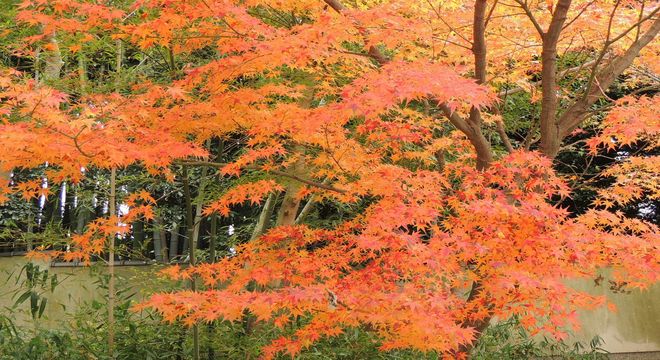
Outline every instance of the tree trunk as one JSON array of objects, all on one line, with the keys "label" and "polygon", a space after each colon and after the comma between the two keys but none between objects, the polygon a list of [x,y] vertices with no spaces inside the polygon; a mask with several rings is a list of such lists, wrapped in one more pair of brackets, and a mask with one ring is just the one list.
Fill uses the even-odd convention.
[{"label": "tree trunk", "polygon": [[[50,223],[59,223],[61,219],[60,212],[60,208],[61,188],[49,196],[48,196],[45,202],[44,211],[46,216],[45,220]],[[53,185],[50,190],[56,189]]]},{"label": "tree trunk", "polygon": [[115,84],[115,91],[118,93],[121,89],[121,72],[123,61],[124,52],[123,45],[122,41],[119,39],[115,40],[116,53]]},{"label": "tree trunk", "polygon": [[34,217],[31,211],[30,213],[27,220],[27,229],[26,246],[26,250],[28,251],[33,251],[33,247]]},{"label": "tree trunk", "polygon": [[40,47],[37,47],[35,51],[35,55],[33,67],[34,71],[34,78],[36,82],[36,83],[40,83],[42,77],[40,69],[41,49]]},{"label": "tree trunk", "polygon": [[311,211],[316,201],[316,197],[313,193],[309,198],[296,218],[295,223],[296,224],[301,224],[304,219]]},{"label": "tree trunk", "polygon": [[168,248],[167,237],[167,233],[163,224],[160,228],[161,256],[163,260],[163,262],[169,262],[168,253],[169,255]]},{"label": "tree trunk", "polygon": [[213,263],[216,261],[216,252],[217,228],[218,218],[217,214],[213,214],[210,219],[211,225],[210,223],[209,240],[209,258],[208,262]]},{"label": "tree trunk", "polygon": [[271,193],[268,197],[261,212],[257,223],[250,239],[251,242],[266,232],[270,225],[270,220],[272,216],[279,194]]},{"label": "tree trunk", "polygon": [[163,220],[160,216],[156,216],[154,219],[153,233],[154,249],[155,257],[158,262],[168,262],[167,238]]},{"label": "tree trunk", "polygon": [[73,184],[68,184],[64,183],[63,186],[65,191],[64,202],[61,207],[62,209],[62,227],[70,231],[74,231],[74,226],[77,225],[74,212],[75,210],[74,206],[75,200],[75,194],[74,190],[75,188]]},{"label": "tree trunk", "polygon": [[142,247],[144,243],[145,239],[145,234],[144,227],[145,229],[145,224],[143,220],[138,220],[132,223],[132,233],[133,237],[132,244],[132,254],[137,255],[139,254],[142,258]]},{"label": "tree trunk", "polygon": [[557,91],[557,45],[571,4],[571,0],[561,0],[557,3],[548,31],[541,36],[543,41],[542,50],[542,77],[541,82],[542,96],[540,120],[541,149],[544,154],[550,157],[554,157],[558,152],[560,147],[561,141],[558,124],[556,118],[559,103]]},{"label": "tree trunk", "polygon": [[184,234],[183,238],[182,251],[182,255],[189,253],[190,245],[190,238],[192,235],[189,236],[188,234],[188,230],[187,219],[186,220],[186,225]]},{"label": "tree trunk", "polygon": [[64,64],[56,37],[55,33],[47,35],[46,40],[48,42],[49,50],[43,50],[41,55],[45,64],[42,76],[43,80],[46,82],[54,81],[59,79],[62,68]]},{"label": "tree trunk", "polygon": [[179,225],[175,223],[173,226],[172,230],[170,232],[170,238],[169,255],[169,259],[173,259],[177,257],[178,256],[179,238]]},{"label": "tree trunk", "polygon": [[152,236],[154,252],[154,255],[156,262],[160,263],[164,262],[163,256],[162,239],[161,237],[163,232],[163,225],[161,220],[159,216],[155,216],[153,223]]},{"label": "tree trunk", "polygon": [[[195,253],[196,247],[194,239],[195,235],[195,225],[193,220],[192,203],[188,173],[188,169],[185,165],[183,168],[183,182],[186,212],[187,230],[187,234],[189,246],[189,262],[191,267],[196,265],[196,257]],[[199,340],[199,329],[197,324],[192,326],[193,338],[193,360],[199,360],[200,353]],[[190,288],[194,293],[196,290],[196,279],[194,275],[190,281]]]},{"label": "tree trunk", "polygon": [[203,203],[206,192],[205,191],[208,184],[208,178],[207,180],[208,171],[208,167],[203,167],[201,170],[201,178],[197,196],[195,200],[195,214],[193,228],[193,235],[191,239],[193,243],[191,248],[197,249],[199,242],[199,238],[202,220]]},{"label": "tree trunk", "polygon": [[[108,290],[108,302],[107,306],[108,312],[108,354],[111,358],[114,357],[114,342],[115,336],[114,327],[115,323],[114,316],[115,292],[115,274],[114,269],[115,247],[115,234],[111,234],[109,238],[108,275],[109,273]],[[109,214],[110,219],[117,214],[116,207],[116,168],[112,168],[110,178]]]},{"label": "tree trunk", "polygon": [[299,183],[292,181],[286,188],[284,197],[278,213],[276,225],[278,226],[293,225],[295,222],[297,214],[300,204],[300,200],[297,195],[301,187]]},{"label": "tree trunk", "polygon": [[[475,64],[475,78],[479,84],[485,84],[487,71],[487,50],[485,37],[487,4],[487,0],[477,0],[475,3],[473,33],[473,52]],[[478,170],[486,170],[492,164],[493,158],[491,145],[481,131],[482,121],[480,111],[473,107],[470,112],[468,123],[471,128],[473,135],[467,134],[468,138],[475,149],[477,156],[477,162],[476,166]],[[462,323],[462,327],[473,327],[475,330],[475,338],[477,339],[488,325],[491,317],[487,317],[476,324],[467,320]],[[478,294],[482,286],[482,280],[475,280],[467,297],[466,303],[472,301]],[[468,354],[474,345],[474,342],[463,345],[459,348],[460,352]]]},{"label": "tree trunk", "polygon": [[[76,234],[82,234],[87,224],[91,219],[93,214],[90,210],[92,203],[91,205],[91,199],[78,198],[78,204],[76,214]],[[87,204],[88,200],[90,203]]]},{"label": "tree trunk", "polygon": [[79,90],[81,95],[85,95],[87,92],[87,71],[86,60],[84,54],[81,48],[78,54],[78,70],[79,86]]}]

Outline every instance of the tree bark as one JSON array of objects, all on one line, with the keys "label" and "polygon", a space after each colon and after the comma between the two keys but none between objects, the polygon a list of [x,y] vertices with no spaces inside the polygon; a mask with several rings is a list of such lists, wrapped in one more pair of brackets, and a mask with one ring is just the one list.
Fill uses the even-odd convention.
[{"label": "tree bark", "polygon": [[[298,196],[298,193],[301,188],[301,184],[296,181],[290,181],[285,190],[284,196],[277,215],[276,226],[280,226],[293,225],[295,222],[298,210],[299,209],[301,200]],[[291,170],[295,174],[299,174],[304,167],[302,158],[297,160]]]},{"label": "tree bark", "polygon": [[557,67],[557,44],[571,4],[571,0],[560,0],[557,4],[549,27],[547,32],[542,35],[543,44],[542,49],[542,77],[541,81],[542,93],[541,112],[540,117],[541,149],[543,153],[550,157],[554,157],[559,149],[561,141],[559,133],[559,126],[556,121],[556,116],[558,108],[558,96],[556,91]]},{"label": "tree bark", "polygon": [[300,203],[300,199],[297,198],[297,194],[300,188],[300,185],[296,183],[291,183],[286,189],[285,195],[278,213],[277,222],[277,226],[293,225],[295,221]]},{"label": "tree bark", "polygon": [[170,232],[169,258],[170,260],[175,258],[178,256],[179,238],[179,225],[175,223],[173,226],[172,230]]},{"label": "tree bark", "polygon": [[316,201],[317,196],[314,194],[309,197],[309,198],[296,218],[295,223],[296,224],[301,224],[304,219],[311,211]]},{"label": "tree bark", "polygon": [[[186,165],[183,168],[183,182],[185,202],[185,207],[187,226],[187,233],[189,248],[189,263],[191,267],[196,265],[196,255],[195,253],[196,247],[194,239],[195,233],[195,226],[193,218],[192,205],[192,201],[190,189],[188,169]],[[199,338],[199,329],[197,324],[192,325],[193,339],[193,360],[199,360],[200,355]],[[190,288],[194,293],[196,290],[196,278],[193,276],[190,281]]]},{"label": "tree bark", "polygon": [[[50,223],[59,223],[61,219],[60,213],[60,209],[61,201],[60,203],[61,195],[61,186],[57,191],[53,191],[54,193],[53,195],[49,196],[46,200],[44,208],[44,212],[46,215],[46,220]],[[56,187],[51,185],[51,190],[56,189]]]},{"label": "tree bark", "polygon": [[475,8],[473,18],[474,23],[473,26],[473,43],[472,48],[475,64],[475,78],[479,84],[486,84],[487,62],[487,48],[485,36],[486,26],[487,0],[475,0]]},{"label": "tree bark", "polygon": [[122,41],[118,38],[115,43],[116,49],[116,57],[115,86],[115,92],[119,92],[121,88],[121,70],[123,62],[124,50]]},{"label": "tree bark", "polygon": [[[193,243],[191,248],[196,249],[199,242],[200,229],[202,218],[203,203],[205,195],[206,188],[208,184],[208,178],[207,180],[208,171],[208,167],[201,168],[200,183],[195,201],[195,214],[193,226],[193,235],[191,239]],[[206,143],[206,146],[210,149],[211,145],[211,141],[209,139]]]},{"label": "tree bark", "polygon": [[[476,164],[476,168],[480,170],[484,170],[488,168],[493,160],[493,155],[491,145],[484,135],[482,129],[482,122],[481,111],[476,108],[472,108],[467,119],[462,118],[461,116],[454,112],[445,104],[438,104],[443,113],[458,130],[464,133],[474,148],[477,156]],[[474,77],[478,84],[486,84],[487,64],[487,49],[485,35],[486,24],[487,0],[476,0],[473,21],[473,41],[472,50],[475,64]]]},{"label": "tree bark", "polygon": [[[296,220],[297,215],[301,200],[298,196],[298,193],[302,187],[300,181],[290,181],[286,187],[281,205],[277,215],[276,226],[294,225]],[[305,149],[301,146],[295,146],[294,153],[299,154],[299,157],[287,172],[293,174],[293,177],[297,177],[304,173],[305,166],[304,159]],[[300,106],[307,108],[311,106],[313,100],[314,92],[313,88],[309,87],[305,90],[305,94],[300,101]]]},{"label": "tree bark", "polygon": [[[201,170],[201,178],[197,196],[195,200],[195,210],[192,227],[193,230],[191,235],[189,238],[189,244],[191,256],[191,262],[192,260],[192,253],[197,249],[199,242],[201,224],[203,219],[202,215],[203,207],[203,202],[208,181],[207,177],[208,173],[208,167],[203,167]],[[207,146],[209,146],[211,142],[207,142]],[[190,190],[188,190],[188,196],[190,196]]]},{"label": "tree bark", "polygon": [[152,237],[153,243],[155,260],[160,263],[166,262],[167,257],[166,254],[167,249],[163,247],[163,244],[166,239],[163,238],[165,233],[163,226],[163,222],[160,216],[155,216],[153,223],[153,233]]},{"label": "tree bark", "polygon": [[144,244],[145,238],[145,233],[144,229],[145,225],[144,220],[138,220],[132,223],[132,233],[133,237],[132,246],[132,254],[137,255],[140,250],[140,259],[143,255],[141,252],[142,248],[142,244]]},{"label": "tree bark", "polygon": [[217,214],[213,214],[210,219],[209,242],[209,263],[214,263],[216,260],[216,252],[217,232],[218,218]]},{"label": "tree bark", "polygon": [[[111,234],[109,238],[108,272],[109,277],[108,284],[108,302],[107,306],[108,310],[108,355],[112,358],[114,355],[114,347],[115,333],[114,329],[115,323],[114,315],[115,293],[115,271],[114,266],[115,248],[115,234]],[[110,181],[109,212],[108,216],[111,218],[117,214],[116,207],[116,168],[111,168]]]},{"label": "tree bark", "polygon": [[87,93],[87,69],[86,60],[83,52],[81,48],[78,55],[78,68],[79,90],[82,96]]},{"label": "tree bark", "polygon": [[596,101],[604,96],[604,91],[610,87],[618,77],[631,65],[642,49],[655,39],[660,31],[660,17],[654,20],[650,28],[642,35],[621,55],[612,59],[595,77],[594,82],[595,86],[591,86],[586,94],[568,107],[558,120],[560,137],[565,137],[577,127],[578,127],[588,113],[589,109]]},{"label": "tree bark", "polygon": [[278,194],[271,193],[268,197],[261,212],[257,223],[249,241],[253,241],[266,232],[270,225],[270,220],[274,211],[275,206],[278,198]]},{"label": "tree bark", "polygon": [[93,213],[91,210],[91,199],[85,199],[81,197],[78,200],[78,204],[76,212],[76,228],[75,232],[78,234],[83,234],[85,227],[92,217]]},{"label": "tree bark", "polygon": [[[215,213],[211,215],[210,221],[209,246],[209,262],[213,263],[216,262],[216,251],[218,235],[218,231],[217,230],[219,219],[218,215]],[[215,160],[220,162],[223,160],[224,150],[224,140],[221,138],[219,138]],[[209,326],[209,332],[213,332],[213,325],[212,322]],[[213,358],[212,357],[212,348],[209,348],[209,359]],[[218,182],[221,178],[221,175],[219,173],[216,179]],[[209,149],[212,145],[212,142],[209,142]]]},{"label": "tree bark", "polygon": [[[368,55],[377,62],[382,65],[388,62],[389,60],[376,46],[370,45],[368,51]],[[346,7],[338,0],[323,0],[328,5],[335,11],[343,15],[347,15],[345,13]],[[360,25],[357,21],[353,20],[354,23],[358,30],[365,39],[365,43],[369,34],[369,30]]]},{"label": "tree bark", "polygon": [[42,52],[43,59],[45,64],[42,76],[44,81],[48,82],[60,79],[61,70],[64,64],[56,37],[55,33],[47,35],[46,40],[50,49],[43,51]]}]

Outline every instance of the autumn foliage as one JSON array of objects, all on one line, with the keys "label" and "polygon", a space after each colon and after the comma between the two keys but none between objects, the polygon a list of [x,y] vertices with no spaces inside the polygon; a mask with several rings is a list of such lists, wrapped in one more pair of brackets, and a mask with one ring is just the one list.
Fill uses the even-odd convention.
[{"label": "autumn foliage", "polygon": [[[578,327],[576,309],[601,306],[606,301],[571,288],[565,279],[592,279],[611,267],[614,281],[638,289],[658,280],[660,265],[657,226],[607,210],[646,197],[658,199],[658,157],[631,157],[601,174],[615,178],[613,187],[603,192],[587,213],[577,216],[555,203],[572,194],[567,182],[552,169],[563,139],[590,120],[592,109],[607,100],[603,92],[634,67],[658,71],[658,4],[627,1],[407,1],[323,1],[139,0],[124,8],[79,0],[25,0],[17,20],[39,28],[39,34],[24,40],[26,45],[36,45],[56,33],[62,50],[75,53],[96,37],[107,37],[140,49],[163,48],[176,57],[210,48],[219,55],[207,63],[182,65],[165,83],[137,77],[131,87],[109,94],[67,95],[14,70],[4,70],[0,79],[0,168],[5,171],[51,163],[47,176],[54,181],[80,181],[86,167],[121,168],[133,164],[171,180],[178,165],[214,167],[221,176],[237,177],[260,172],[258,180],[243,182],[204,207],[204,214],[228,215],[234,206],[260,204],[272,193],[285,192],[294,215],[304,199],[345,204],[366,203],[364,211],[330,229],[285,220],[255,240],[239,246],[237,255],[212,263],[166,270],[172,278],[203,280],[203,290],[156,294],[141,306],[155,309],[168,321],[181,320],[188,324],[216,320],[239,321],[247,311],[281,329],[300,316],[307,324],[263,349],[265,359],[280,353],[295,355],[321,338],[338,335],[347,327],[364,326],[382,339],[382,349],[411,348],[442,353],[449,358],[462,357],[492,318],[505,319],[517,314],[526,328],[564,338],[567,330]],[[658,100],[652,93],[630,95],[603,109],[599,135],[587,141],[589,150],[613,149],[639,142],[654,150],[658,147]],[[128,199],[134,210],[124,219],[112,218],[90,225],[86,233],[72,238],[75,251],[59,254],[68,260],[102,253],[107,236],[126,231],[131,216],[150,217],[157,202],[145,192]],[[529,93],[528,102],[539,107],[538,124],[527,129],[530,134],[511,145],[504,121],[508,96],[521,92]],[[230,163],[215,163],[204,146],[208,139],[227,137],[237,133],[249,136],[242,153]],[[0,195],[18,191],[28,199],[44,192],[39,183],[4,183]],[[556,63],[571,55],[578,59],[576,68]],[[631,74],[628,86],[649,80],[645,75]],[[581,82],[581,87],[565,86],[566,76]]]}]

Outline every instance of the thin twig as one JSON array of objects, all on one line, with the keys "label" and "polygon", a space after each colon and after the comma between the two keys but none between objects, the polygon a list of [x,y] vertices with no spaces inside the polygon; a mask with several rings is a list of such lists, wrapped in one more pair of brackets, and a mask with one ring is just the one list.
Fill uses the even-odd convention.
[{"label": "thin twig", "polygon": [[[347,190],[338,188],[328,185],[311,180],[300,177],[296,175],[281,171],[277,170],[269,169],[268,170],[258,166],[259,165],[249,165],[245,167],[246,169],[263,171],[275,175],[289,178],[311,186],[330,191],[341,193],[347,193]],[[223,163],[203,161],[187,160],[179,160],[174,162],[177,164],[192,166],[208,166],[212,167],[221,168],[230,164],[228,163]]]}]

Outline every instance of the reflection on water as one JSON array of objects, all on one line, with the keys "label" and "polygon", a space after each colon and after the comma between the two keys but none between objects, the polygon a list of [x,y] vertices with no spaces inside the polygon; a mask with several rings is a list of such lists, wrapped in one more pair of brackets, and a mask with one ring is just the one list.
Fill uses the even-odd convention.
[{"label": "reflection on water", "polygon": [[[630,294],[615,294],[606,285],[594,286],[594,281],[572,282],[573,286],[596,295],[606,295],[610,301],[616,304],[618,310],[615,314],[605,308],[581,313],[583,327],[569,342],[579,341],[587,344],[596,334],[604,340],[603,348],[611,353],[623,352],[660,351],[660,283],[643,292],[635,291]],[[49,303],[41,323],[43,326],[55,328],[65,317],[65,313],[73,313],[82,302],[105,297],[104,291],[98,289],[95,283],[97,279],[88,268],[73,268],[51,267],[49,271],[67,279],[56,288],[54,293],[48,295]],[[162,287],[163,283],[153,273],[160,268],[155,266],[124,266],[115,268],[117,274],[123,284],[133,284],[139,297]],[[0,307],[5,312],[15,303],[10,296],[15,288],[13,280],[5,283],[7,272],[20,271],[26,260],[20,257],[0,258],[0,289]],[[15,314],[15,320],[19,326],[29,320],[29,314]],[[47,268],[47,263],[40,262],[41,268]]]}]

